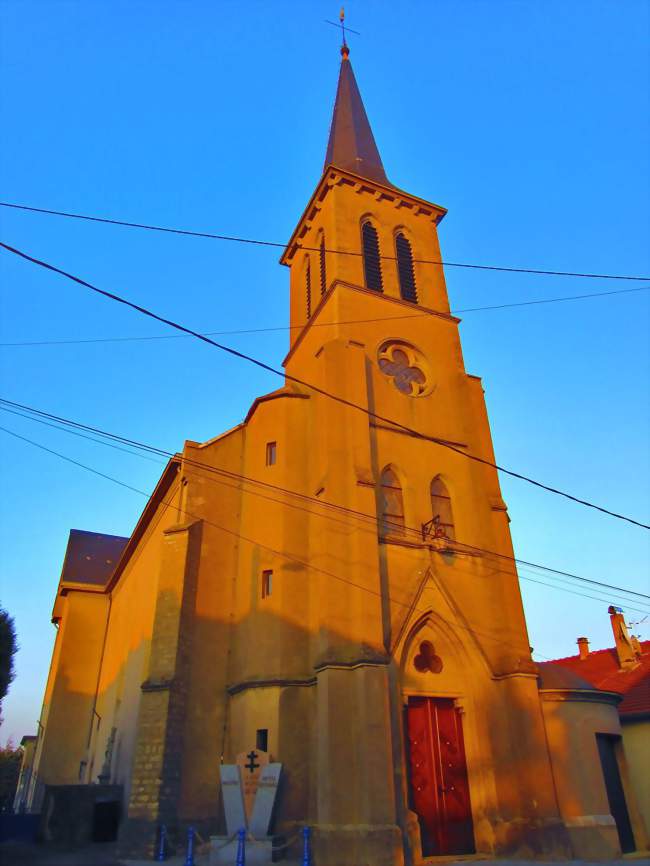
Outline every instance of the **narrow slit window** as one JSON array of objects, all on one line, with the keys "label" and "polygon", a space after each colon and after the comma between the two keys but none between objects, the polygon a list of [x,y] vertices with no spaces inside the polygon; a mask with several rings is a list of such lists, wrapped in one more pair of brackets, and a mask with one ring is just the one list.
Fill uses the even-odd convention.
[{"label": "narrow slit window", "polygon": [[433,524],[433,532],[435,537],[441,537],[452,541],[455,540],[455,529],[454,525],[451,499],[447,487],[438,475],[431,483],[431,501]]},{"label": "narrow slit window", "polygon": [[257,729],[256,734],[256,749],[261,751],[268,752],[268,729]]},{"label": "narrow slit window", "polygon": [[262,573],[262,578],[261,595],[263,599],[268,597],[272,594],[273,574],[273,570],[264,570]]},{"label": "narrow slit window", "polygon": [[277,457],[277,442],[268,442],[266,445],[266,465],[268,466],[275,465]]},{"label": "narrow slit window", "polygon": [[321,235],[320,248],[320,287],[321,295],[325,294],[327,287],[326,262],[326,251],[324,235]]},{"label": "narrow slit window", "polygon": [[325,235],[321,235],[320,240],[320,292],[323,296],[327,290],[327,274],[325,258]]},{"label": "narrow slit window", "polygon": [[403,535],[405,525],[402,489],[397,475],[390,467],[386,467],[382,472],[380,481],[379,502],[380,519],[379,524],[381,535]]},{"label": "narrow slit window", "polygon": [[307,257],[305,276],[306,298],[307,319],[311,318],[311,272],[310,261]]},{"label": "narrow slit window", "polygon": [[378,235],[374,226],[369,221],[365,221],[362,227],[362,242],[365,283],[367,288],[383,293],[383,286]]},{"label": "narrow slit window", "polygon": [[417,290],[416,286],[411,246],[409,241],[402,232],[396,235],[396,254],[401,297],[406,300],[414,303],[418,302]]}]

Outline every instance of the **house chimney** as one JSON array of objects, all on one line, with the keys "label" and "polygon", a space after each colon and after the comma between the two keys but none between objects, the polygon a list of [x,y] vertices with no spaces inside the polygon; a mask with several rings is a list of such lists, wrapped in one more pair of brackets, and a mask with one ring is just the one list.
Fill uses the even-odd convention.
[{"label": "house chimney", "polygon": [[642,655],[642,649],[638,637],[639,636],[631,635],[630,638],[633,649],[636,657],[640,659]]},{"label": "house chimney", "polygon": [[619,607],[612,605],[608,608],[615,641],[615,647],[619,663],[620,669],[628,669],[637,665],[638,661],[631,641],[629,636],[622,609]]},{"label": "house chimney", "polygon": [[582,660],[586,659],[589,655],[589,640],[585,637],[579,637],[577,640],[579,651],[580,659]]}]

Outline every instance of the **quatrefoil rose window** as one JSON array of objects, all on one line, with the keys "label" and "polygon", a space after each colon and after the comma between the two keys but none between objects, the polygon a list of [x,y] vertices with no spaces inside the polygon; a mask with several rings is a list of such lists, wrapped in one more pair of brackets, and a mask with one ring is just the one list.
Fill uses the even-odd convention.
[{"label": "quatrefoil rose window", "polygon": [[378,364],[380,369],[384,374],[392,379],[395,386],[401,393],[413,397],[422,396],[428,388],[427,364],[421,353],[407,342],[391,341],[381,345],[378,352]]}]

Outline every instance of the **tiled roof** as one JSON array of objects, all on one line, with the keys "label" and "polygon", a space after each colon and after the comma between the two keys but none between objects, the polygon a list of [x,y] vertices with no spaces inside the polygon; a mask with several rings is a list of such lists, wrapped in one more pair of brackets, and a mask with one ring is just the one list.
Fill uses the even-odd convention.
[{"label": "tiled roof", "polygon": [[539,662],[537,666],[540,679],[539,684],[539,689],[561,689],[584,690],[594,690],[593,684],[577,674],[572,670],[566,667],[553,662]]},{"label": "tiled roof", "polygon": [[128,538],[72,529],[70,534],[63,567],[60,584],[87,584],[92,586],[103,587],[107,583],[113,572],[124,548],[128,542]]},{"label": "tiled roof", "polygon": [[624,716],[633,714],[650,713],[650,641],[640,642],[642,654],[636,667],[625,670],[620,669],[617,654],[615,648],[593,651],[583,660],[579,655],[554,660],[553,664],[567,668],[600,689],[615,692],[625,696],[618,708],[620,714]]}]

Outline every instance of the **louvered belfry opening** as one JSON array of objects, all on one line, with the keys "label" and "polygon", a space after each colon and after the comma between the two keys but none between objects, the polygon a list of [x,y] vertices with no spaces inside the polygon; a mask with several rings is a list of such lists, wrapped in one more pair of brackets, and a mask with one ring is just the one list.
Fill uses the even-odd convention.
[{"label": "louvered belfry opening", "polygon": [[414,303],[418,302],[411,246],[409,241],[401,231],[396,236],[396,254],[401,297],[406,300]]},{"label": "louvered belfry opening", "polygon": [[306,262],[305,277],[306,298],[307,316],[308,320],[311,316],[311,273],[310,260],[307,256]]},{"label": "louvered belfry opening", "polygon": [[383,287],[378,235],[376,230],[370,221],[365,221],[362,226],[362,235],[363,255],[365,282],[367,288],[383,293]]},{"label": "louvered belfry opening", "polygon": [[321,295],[325,294],[327,286],[326,271],[326,251],[324,235],[321,235],[320,248],[320,285]]}]

